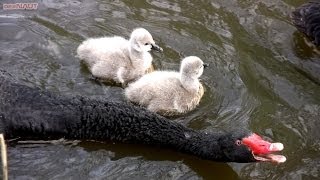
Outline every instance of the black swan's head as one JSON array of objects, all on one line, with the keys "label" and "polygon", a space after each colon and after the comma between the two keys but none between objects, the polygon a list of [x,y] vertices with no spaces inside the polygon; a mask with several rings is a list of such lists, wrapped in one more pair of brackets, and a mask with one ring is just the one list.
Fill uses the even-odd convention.
[{"label": "black swan's head", "polygon": [[281,151],[284,147],[282,143],[272,143],[262,139],[259,135],[249,132],[240,132],[242,133],[232,132],[234,133],[229,133],[219,138],[218,142],[219,142],[221,150],[226,157],[232,161],[237,162],[257,162],[262,161],[267,162],[267,161],[271,162],[282,163],[286,161],[286,157],[285,156],[273,154],[273,153]]}]

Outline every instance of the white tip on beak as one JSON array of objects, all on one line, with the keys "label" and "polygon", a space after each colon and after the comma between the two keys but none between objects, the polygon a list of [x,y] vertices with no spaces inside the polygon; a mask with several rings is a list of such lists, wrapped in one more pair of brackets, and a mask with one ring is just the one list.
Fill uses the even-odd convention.
[{"label": "white tip on beak", "polygon": [[281,143],[272,143],[269,148],[269,151],[273,151],[271,152],[278,151],[282,151],[284,149],[284,145]]}]

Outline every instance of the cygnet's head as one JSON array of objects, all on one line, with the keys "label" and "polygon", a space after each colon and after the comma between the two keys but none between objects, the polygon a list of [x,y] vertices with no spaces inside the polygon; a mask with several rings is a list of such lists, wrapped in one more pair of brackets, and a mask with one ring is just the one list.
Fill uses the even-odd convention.
[{"label": "cygnet's head", "polygon": [[181,63],[180,72],[182,76],[184,76],[192,78],[198,78],[202,75],[204,68],[208,66],[208,64],[204,64],[202,60],[199,58],[195,56],[191,56],[184,58]]},{"label": "cygnet's head", "polygon": [[152,35],[145,29],[143,28],[136,28],[131,34],[130,38],[130,42],[132,46],[136,51],[143,52],[143,51],[146,52],[151,50],[162,51],[162,48],[157,45],[153,39]]}]

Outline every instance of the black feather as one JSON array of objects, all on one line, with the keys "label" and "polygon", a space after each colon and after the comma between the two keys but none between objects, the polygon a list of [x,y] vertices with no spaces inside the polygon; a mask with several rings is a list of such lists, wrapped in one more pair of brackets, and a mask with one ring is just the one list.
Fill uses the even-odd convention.
[{"label": "black feather", "polygon": [[292,12],[291,17],[293,23],[297,28],[297,29],[303,33],[312,40],[315,45],[319,46],[320,44],[320,36],[319,32],[320,30],[320,2],[318,1],[313,1],[304,4],[297,8]]}]

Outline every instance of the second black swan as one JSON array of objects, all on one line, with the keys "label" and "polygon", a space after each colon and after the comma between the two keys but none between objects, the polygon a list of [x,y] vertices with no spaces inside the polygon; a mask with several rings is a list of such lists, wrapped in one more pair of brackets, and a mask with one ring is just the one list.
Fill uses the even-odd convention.
[{"label": "second black swan", "polygon": [[235,131],[228,133],[207,133],[193,130],[149,111],[123,102],[99,101],[90,99],[83,97],[68,97],[55,94],[49,92],[19,84],[6,72],[0,70],[0,133],[3,133],[7,139],[18,137],[29,139],[53,139],[60,138],[86,140],[96,140],[103,141],[110,140],[131,143],[145,144],[174,149],[175,150],[197,156],[204,159],[225,162],[242,162],[240,163],[262,161],[283,162],[287,159],[284,156],[271,153],[281,151],[284,146],[280,143],[271,143],[262,139],[261,137],[253,133],[246,131]]},{"label": "second black swan", "polygon": [[320,46],[320,2],[318,1],[311,1],[313,2],[309,2],[302,5],[297,8],[292,12],[291,17],[293,23],[297,28],[300,31],[308,36],[316,46]]}]

